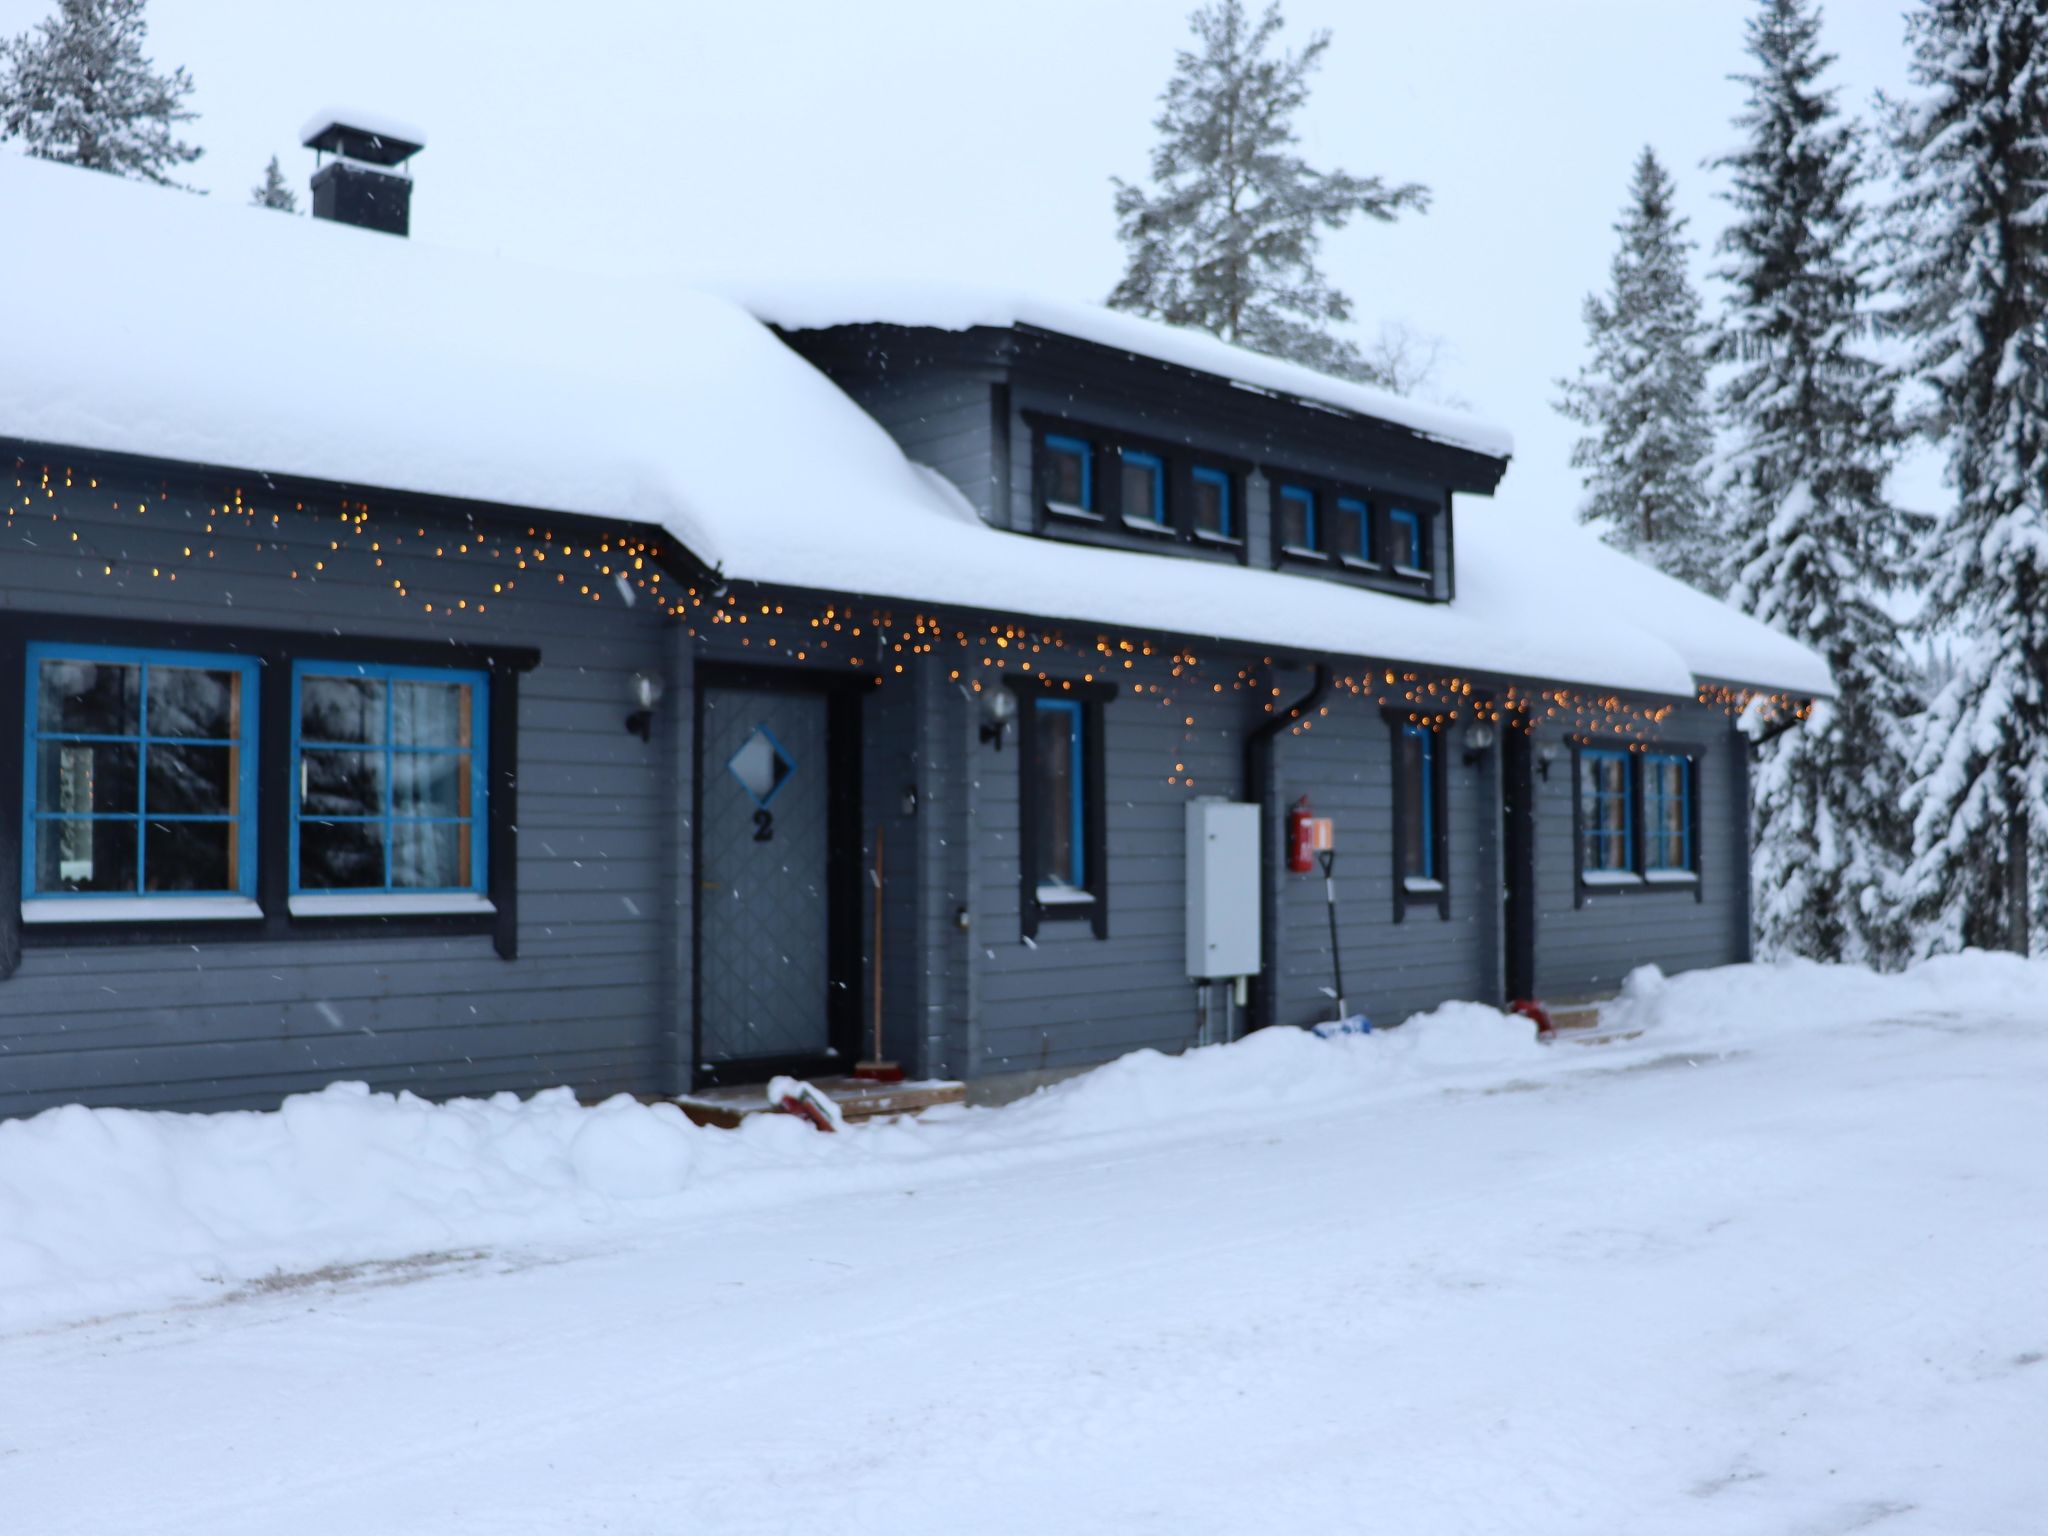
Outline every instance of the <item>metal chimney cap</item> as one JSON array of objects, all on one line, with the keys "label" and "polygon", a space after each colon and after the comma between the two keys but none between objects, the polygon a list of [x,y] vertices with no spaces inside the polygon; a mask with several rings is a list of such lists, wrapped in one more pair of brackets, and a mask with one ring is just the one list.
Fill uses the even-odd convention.
[{"label": "metal chimney cap", "polygon": [[425,134],[418,128],[382,114],[330,108],[311,117],[300,131],[303,146],[369,164],[397,166],[425,147]]}]

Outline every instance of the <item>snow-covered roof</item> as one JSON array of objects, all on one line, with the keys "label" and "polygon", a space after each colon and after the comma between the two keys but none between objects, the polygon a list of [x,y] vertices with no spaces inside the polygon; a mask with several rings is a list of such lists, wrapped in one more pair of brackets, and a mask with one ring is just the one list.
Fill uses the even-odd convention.
[{"label": "snow-covered roof", "polygon": [[342,225],[208,200],[22,157],[0,156],[0,205],[27,237],[9,243],[0,290],[0,436],[655,525],[730,578],[1317,653],[1376,658],[1671,695],[1690,694],[1696,676],[1805,693],[1830,691],[1820,659],[1734,612],[1597,545],[1576,528],[1542,528],[1466,499],[1458,504],[1458,600],[1429,605],[1310,577],[1030,538],[985,526],[946,482],[911,463],[878,424],[757,320],[729,301],[660,282],[577,276],[445,251]]},{"label": "snow-covered roof", "polygon": [[1441,441],[1505,460],[1514,450],[1508,430],[1457,411],[1425,404],[1223,342],[1212,336],[1096,306],[1055,301],[1026,294],[941,281],[902,280],[734,286],[729,292],[751,313],[789,331],[868,323],[958,331],[976,327],[1023,326],[1071,337],[1219,377],[1233,383],[1382,420]]}]

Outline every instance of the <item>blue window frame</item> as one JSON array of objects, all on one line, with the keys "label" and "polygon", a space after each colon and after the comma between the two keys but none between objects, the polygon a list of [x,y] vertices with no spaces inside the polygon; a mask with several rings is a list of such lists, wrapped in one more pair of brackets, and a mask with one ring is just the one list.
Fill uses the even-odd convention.
[{"label": "blue window frame", "polygon": [[1317,493],[1306,486],[1283,484],[1278,493],[1280,543],[1283,550],[1301,552],[1320,552]]},{"label": "blue window frame", "polygon": [[1039,807],[1035,869],[1040,883],[1079,892],[1088,889],[1086,793],[1086,719],[1081,702],[1068,699],[1036,699],[1035,768],[1038,783]]},{"label": "blue window frame", "polygon": [[1367,502],[1357,497],[1340,495],[1336,499],[1335,552],[1343,559],[1371,564],[1373,557],[1371,510]]},{"label": "blue window frame", "polygon": [[1649,753],[1643,757],[1643,769],[1646,848],[1645,869],[1653,871],[1693,872],[1694,868],[1692,797],[1693,793],[1693,763],[1689,757],[1666,753]]},{"label": "blue window frame", "polygon": [[1416,572],[1428,570],[1428,554],[1423,538],[1421,517],[1417,512],[1403,508],[1392,508],[1388,513],[1391,564],[1398,570]]},{"label": "blue window frame", "polygon": [[1048,504],[1066,511],[1092,514],[1096,512],[1094,476],[1094,445],[1087,440],[1069,435],[1047,433],[1042,440],[1042,472],[1045,499]]},{"label": "blue window frame", "polygon": [[1621,751],[1585,748],[1580,754],[1580,777],[1581,871],[1587,873],[1631,873],[1635,868],[1634,786],[1628,753]]},{"label": "blue window frame", "polygon": [[487,763],[488,677],[484,672],[303,660],[294,664],[290,889],[296,894],[476,892],[487,890]]},{"label": "blue window frame", "polygon": [[257,662],[244,656],[37,642],[27,647],[22,883],[23,899],[200,896],[254,896],[256,867]]},{"label": "blue window frame", "polygon": [[1201,536],[1228,539],[1237,538],[1233,501],[1233,476],[1225,470],[1207,466],[1197,466],[1192,469],[1195,532]]},{"label": "blue window frame", "polygon": [[1121,453],[1121,510],[1126,521],[1166,528],[1168,524],[1165,463],[1158,455],[1138,450],[1124,449]]},{"label": "blue window frame", "polygon": [[1402,777],[1402,872],[1407,879],[1438,880],[1436,732],[1409,723],[1401,727],[1399,740]]}]

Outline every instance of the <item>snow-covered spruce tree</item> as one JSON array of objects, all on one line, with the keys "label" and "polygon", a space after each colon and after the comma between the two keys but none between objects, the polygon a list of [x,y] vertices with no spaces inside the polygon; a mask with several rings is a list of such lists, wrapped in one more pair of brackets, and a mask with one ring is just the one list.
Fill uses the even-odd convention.
[{"label": "snow-covered spruce tree", "polygon": [[1915,98],[1897,107],[1893,121],[1900,191],[1891,211],[1901,329],[1911,344],[1910,374],[1924,384],[1919,424],[1945,444],[1954,504],[1929,541],[1927,603],[1929,622],[1956,641],[1955,674],[1930,703],[1916,736],[1908,805],[1914,820],[1914,857],[1907,876],[1921,951],[1970,944],[2026,949],[2048,941],[2048,14],[2037,0],[1926,0],[1907,17]]},{"label": "snow-covered spruce tree", "polygon": [[1116,180],[1115,204],[1128,270],[1107,301],[1115,308],[1210,332],[1224,340],[1340,375],[1380,382],[1359,347],[1329,329],[1351,317],[1351,301],[1326,281],[1315,260],[1322,232],[1341,228],[1357,214],[1389,222],[1405,209],[1426,210],[1429,194],[1420,184],[1389,185],[1379,177],[1313,169],[1297,152],[1293,118],[1308,98],[1308,79],[1331,40],[1327,32],[1314,34],[1298,54],[1276,49],[1284,18],[1276,0],[1254,24],[1241,0],[1212,0],[1189,18],[1198,47],[1180,52],[1155,125],[1160,136],[1151,158],[1152,191]]},{"label": "snow-covered spruce tree", "polygon": [[1736,216],[1719,241],[1733,298],[1712,352],[1733,369],[1718,398],[1731,449],[1719,500],[1730,546],[1730,597],[1738,605],[1826,656],[1840,697],[1762,748],[1752,779],[1754,916],[1760,953],[1881,965],[1897,963],[1906,948],[1896,897],[1911,837],[1899,795],[1906,778],[1906,720],[1917,709],[1895,623],[1877,604],[1910,553],[1907,521],[1886,500],[1884,484],[1895,441],[1892,386],[1861,344],[1871,331],[1870,266],[1859,192],[1865,169],[1857,129],[1842,119],[1820,77],[1834,60],[1818,48],[1819,15],[1811,0],[1761,0],[1746,29],[1755,72],[1737,77],[1747,88],[1741,147],[1717,162],[1733,176],[1726,197]]},{"label": "snow-covered spruce tree", "polygon": [[285,180],[277,157],[273,155],[269,162],[262,182],[252,189],[251,204],[294,214],[298,211],[297,195]]},{"label": "snow-covered spruce tree", "polygon": [[194,87],[183,67],[159,74],[142,51],[147,30],[143,0],[59,0],[58,11],[33,30],[0,44],[0,137],[20,137],[31,155],[169,186],[173,169],[196,160],[203,151],[176,138],[175,127],[196,117],[183,103]]},{"label": "snow-covered spruce tree", "polygon": [[1579,513],[1607,542],[1703,590],[1719,590],[1719,560],[1710,520],[1707,474],[1713,443],[1699,298],[1686,272],[1686,221],[1674,215],[1672,179],[1648,146],[1636,163],[1628,208],[1615,228],[1620,237],[1607,296],[1588,295],[1583,310],[1591,355],[1575,380],[1560,381],[1559,411],[1588,430],[1574,447],[1571,464],[1585,472],[1586,496]]}]

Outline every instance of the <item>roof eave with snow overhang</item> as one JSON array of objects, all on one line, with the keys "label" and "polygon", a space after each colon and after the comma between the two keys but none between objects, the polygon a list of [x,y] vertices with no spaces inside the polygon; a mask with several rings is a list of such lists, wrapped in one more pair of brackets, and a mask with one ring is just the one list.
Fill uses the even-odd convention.
[{"label": "roof eave with snow overhang", "polygon": [[[0,436],[20,441],[469,502],[655,526],[728,579],[1174,636],[1199,636],[1296,655],[1356,657],[1679,698],[1707,675],[1802,695],[1832,692],[1820,658],[1698,593],[1671,602],[1668,581],[1568,527],[1549,528],[1532,552],[1525,523],[1481,502],[1459,504],[1459,599],[1433,605],[1309,577],[1037,539],[988,527],[938,475],[911,463],[880,425],[762,323],[727,301],[663,281],[599,280],[445,251],[342,226],[224,204],[23,157],[0,157],[0,203],[31,236],[15,242],[0,305],[9,363],[0,373]],[[1603,579],[1593,594],[1531,578],[1598,569]]]}]

